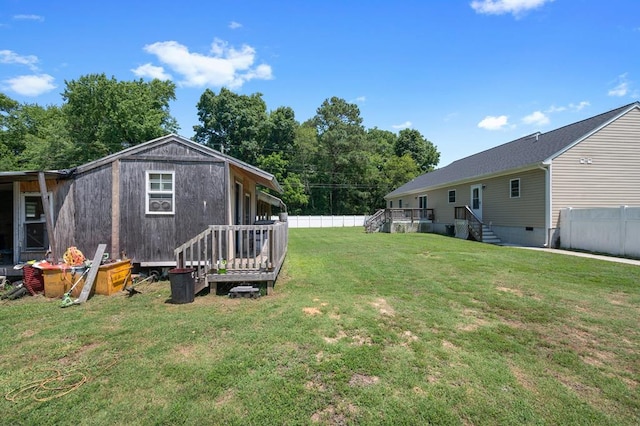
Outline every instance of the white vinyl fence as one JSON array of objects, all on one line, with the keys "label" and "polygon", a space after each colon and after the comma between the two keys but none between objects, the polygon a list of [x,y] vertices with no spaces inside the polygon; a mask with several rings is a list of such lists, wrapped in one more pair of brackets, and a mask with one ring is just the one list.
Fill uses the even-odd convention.
[{"label": "white vinyl fence", "polygon": [[369,216],[359,215],[346,215],[344,216],[288,216],[288,224],[289,228],[321,228],[344,227],[357,227],[364,226],[365,219]]},{"label": "white vinyl fence", "polygon": [[563,248],[584,250],[622,256],[636,257],[640,258],[640,207],[621,206],[610,208],[593,208],[577,209],[569,208],[561,209],[560,216],[560,246]]}]

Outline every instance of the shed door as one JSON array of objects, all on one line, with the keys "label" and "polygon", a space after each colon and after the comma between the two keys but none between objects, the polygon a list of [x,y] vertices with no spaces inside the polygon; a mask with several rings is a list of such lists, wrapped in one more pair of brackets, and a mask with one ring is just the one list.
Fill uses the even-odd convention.
[{"label": "shed door", "polygon": [[470,204],[471,209],[478,219],[482,220],[482,185],[472,185],[471,188],[471,206]]}]

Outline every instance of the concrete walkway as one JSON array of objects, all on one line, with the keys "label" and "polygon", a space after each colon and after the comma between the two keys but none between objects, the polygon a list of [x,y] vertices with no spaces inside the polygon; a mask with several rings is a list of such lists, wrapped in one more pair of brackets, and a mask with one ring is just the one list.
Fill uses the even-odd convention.
[{"label": "concrete walkway", "polygon": [[633,265],[640,266],[640,260],[638,260],[600,255],[566,250],[547,248],[532,247],[516,246],[512,246],[514,247],[533,250],[573,256],[597,259],[607,261],[628,264]]}]

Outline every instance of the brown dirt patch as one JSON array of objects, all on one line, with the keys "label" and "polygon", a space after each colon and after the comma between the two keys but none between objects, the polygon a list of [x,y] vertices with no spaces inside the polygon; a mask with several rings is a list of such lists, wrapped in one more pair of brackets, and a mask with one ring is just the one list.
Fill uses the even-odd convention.
[{"label": "brown dirt patch", "polygon": [[402,333],[402,337],[406,339],[408,341],[415,341],[419,340],[418,336],[414,335],[411,331],[407,330]]},{"label": "brown dirt patch", "polygon": [[447,349],[458,349],[458,347],[452,343],[446,340],[443,340],[442,342],[442,346]]},{"label": "brown dirt patch", "polygon": [[192,345],[187,345],[189,346],[181,346],[176,350],[179,356],[179,357],[186,358],[193,358],[193,357],[196,352],[196,348]]},{"label": "brown dirt patch", "polygon": [[352,345],[357,346],[364,346],[362,345],[370,346],[372,345],[372,341],[370,337],[362,336],[355,334],[357,335],[355,335],[351,337],[352,341]]},{"label": "brown dirt patch", "polygon": [[336,335],[335,337],[324,337],[325,342],[329,343],[330,344],[334,344],[336,343],[343,338],[347,337],[347,335],[344,331],[340,330]]},{"label": "brown dirt patch", "polygon": [[226,390],[219,395],[214,401],[214,405],[218,408],[222,407],[229,404],[235,397],[235,390],[231,389],[230,390]]},{"label": "brown dirt patch", "polygon": [[378,309],[379,313],[384,316],[388,316],[392,317],[395,316],[395,312],[393,308],[388,304],[386,300],[382,298],[379,298],[375,300],[377,301],[371,302],[371,304],[374,308]]},{"label": "brown dirt patch", "polygon": [[375,376],[370,376],[357,373],[352,376],[352,377],[349,381],[349,385],[353,387],[356,386],[370,386],[379,383],[379,377]]},{"label": "brown dirt patch", "polygon": [[496,287],[496,290],[513,294],[519,297],[523,297],[524,296],[523,292],[517,289],[510,288],[501,286],[497,286],[499,287]]},{"label": "brown dirt patch", "polygon": [[317,381],[311,380],[305,383],[305,389],[314,391],[319,392],[324,392],[326,389],[323,383]]},{"label": "brown dirt patch", "polygon": [[523,387],[526,390],[532,393],[537,393],[537,388],[531,377],[518,367],[512,364],[509,364],[509,368],[511,373],[514,377],[519,385]]},{"label": "brown dirt patch", "polygon": [[302,309],[305,314],[310,316],[321,315],[322,313],[318,308],[312,307],[306,307]]},{"label": "brown dirt patch", "polygon": [[477,330],[480,327],[488,324],[488,321],[481,317],[481,315],[479,312],[472,309],[465,309],[463,312],[464,316],[470,319],[471,322],[464,324],[458,325],[457,330],[469,332]]},{"label": "brown dirt patch", "polygon": [[28,338],[33,337],[36,333],[36,331],[32,330],[28,329],[30,330],[25,330],[24,332],[20,334],[20,337],[24,338]]},{"label": "brown dirt patch", "polygon": [[342,426],[343,425],[352,424],[353,420],[352,417],[359,411],[355,405],[342,403],[335,407],[334,405],[330,405],[323,409],[313,414],[310,419],[312,423],[318,423]]}]

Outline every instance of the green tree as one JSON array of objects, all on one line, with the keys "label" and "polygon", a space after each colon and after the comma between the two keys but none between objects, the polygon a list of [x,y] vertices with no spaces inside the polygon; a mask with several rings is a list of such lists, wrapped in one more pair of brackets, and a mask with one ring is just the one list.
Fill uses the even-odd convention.
[{"label": "green tree", "polygon": [[198,117],[201,124],[194,126],[194,141],[198,142],[249,163],[255,164],[265,144],[269,128],[268,123],[266,105],[262,98],[262,94],[256,93],[249,96],[237,94],[223,87],[217,95],[208,88],[202,95],[197,105]]},{"label": "green tree", "polygon": [[84,163],[152,139],[177,131],[177,121],[170,115],[169,102],[175,99],[175,84],[170,81],[153,80],[145,83],[142,79],[133,81],[118,81],[113,77],[109,80],[105,74],[91,74],[66,82],[66,87],[62,95],[64,101],[63,110],[67,118],[68,131],[75,144],[74,157],[77,163]]},{"label": "green tree", "polygon": [[316,128],[318,140],[318,152],[316,164],[318,173],[316,183],[312,185],[312,196],[315,200],[316,206],[331,214],[346,214],[362,212],[366,210],[366,199],[368,195],[366,184],[361,180],[368,166],[369,157],[365,151],[367,146],[359,108],[354,104],[349,103],[342,99],[333,97],[324,101],[317,110],[313,122]]},{"label": "green tree", "polygon": [[261,156],[258,161],[258,167],[273,174],[280,183],[283,189],[282,200],[287,206],[290,213],[299,214],[308,203],[309,198],[305,191],[304,186],[298,174],[289,171],[289,161],[286,160],[281,153],[274,152],[265,156]]},{"label": "green tree", "polygon": [[37,170],[63,169],[74,165],[75,161],[73,157],[75,150],[67,131],[66,118],[61,107],[55,106],[42,107],[36,104],[31,105],[25,104],[20,107],[17,114],[18,120],[22,126],[25,147],[18,158],[22,169]]},{"label": "green tree", "polygon": [[24,148],[22,134],[16,134],[15,127],[18,121],[16,116],[19,103],[0,92],[0,171],[9,171],[16,170],[18,166],[17,156],[21,153]]},{"label": "green tree", "polygon": [[281,153],[285,159],[289,159],[293,156],[296,134],[297,129],[299,125],[295,118],[294,110],[289,107],[280,107],[269,113],[266,132],[266,139],[263,148],[263,153],[266,155],[275,152]]},{"label": "green tree", "polygon": [[440,154],[435,146],[429,141],[418,131],[414,129],[402,129],[399,133],[395,148],[395,153],[399,158],[406,154],[410,155],[416,162],[422,172],[432,171],[439,162]]}]

